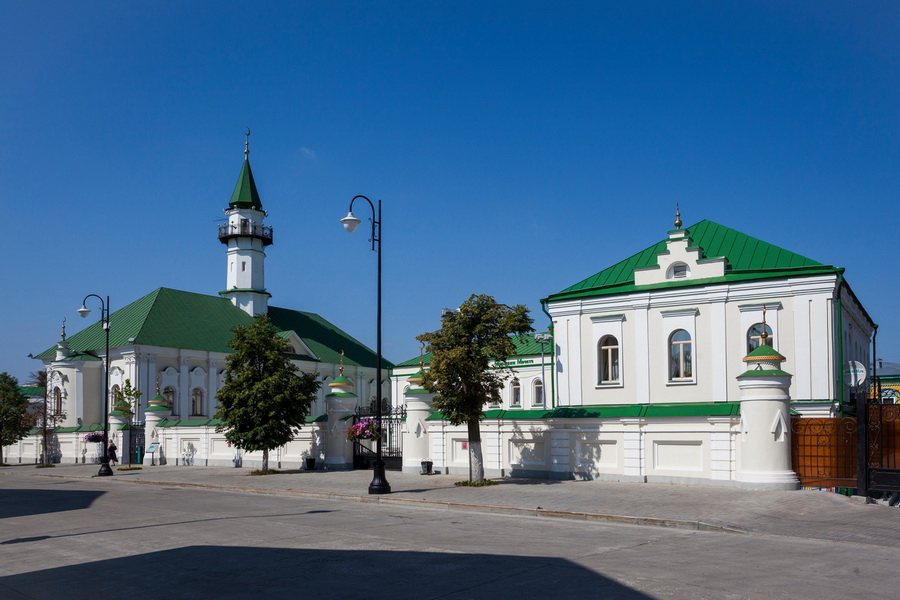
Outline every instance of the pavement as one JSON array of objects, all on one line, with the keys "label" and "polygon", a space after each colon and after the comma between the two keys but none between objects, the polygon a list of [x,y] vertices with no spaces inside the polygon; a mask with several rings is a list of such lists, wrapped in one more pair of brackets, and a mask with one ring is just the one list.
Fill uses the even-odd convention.
[{"label": "pavement", "polygon": [[[587,520],[673,528],[788,537],[813,540],[845,542],[900,549],[900,510],[883,504],[870,504],[863,498],[812,490],[786,491],[752,491],[729,487],[582,481],[557,481],[517,478],[500,478],[495,485],[474,488],[453,485],[464,477],[452,475],[421,475],[387,471],[391,494],[368,495],[368,486],[372,478],[372,471],[347,471],[339,472],[288,470],[265,476],[250,476],[250,470],[224,467],[172,466],[144,466],[141,470],[119,471],[102,480],[124,485],[148,485],[184,488],[199,488],[236,493],[304,496],[343,502],[370,502],[440,510],[469,511],[578,520]],[[0,488],[4,472],[46,478],[93,480],[99,465],[84,465],[62,465],[38,470],[32,464],[0,468]]]}]

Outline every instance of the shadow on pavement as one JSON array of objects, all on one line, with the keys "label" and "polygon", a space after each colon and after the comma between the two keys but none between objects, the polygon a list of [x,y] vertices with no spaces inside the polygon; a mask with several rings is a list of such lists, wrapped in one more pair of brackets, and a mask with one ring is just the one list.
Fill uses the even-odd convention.
[{"label": "shadow on pavement", "polygon": [[261,547],[186,546],[182,548],[44,570],[0,578],[0,596],[35,599],[158,598],[172,599],[205,597],[220,599],[255,598],[326,598],[357,599],[390,598],[394,600],[434,598],[448,599],[513,597],[519,600],[554,597],[571,598],[642,599],[650,597],[564,559],[527,556],[367,550],[304,550]]},{"label": "shadow on pavement", "polygon": [[79,490],[57,490],[25,489],[5,490],[0,488],[0,519],[5,518],[52,513],[84,509],[89,508],[91,504],[105,492],[101,491]]}]

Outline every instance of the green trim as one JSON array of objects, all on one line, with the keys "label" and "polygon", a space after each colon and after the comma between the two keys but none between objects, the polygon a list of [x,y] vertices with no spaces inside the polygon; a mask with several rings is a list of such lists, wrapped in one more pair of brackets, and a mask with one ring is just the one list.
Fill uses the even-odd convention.
[{"label": "green trim", "polygon": [[354,386],[353,382],[343,375],[341,375],[335,379],[327,385],[347,385]]},{"label": "green trim", "polygon": [[326,394],[325,398],[330,397],[359,397],[355,394],[350,392],[334,392],[332,393]]},{"label": "green trim", "polygon": [[739,378],[744,377],[756,377],[779,376],[785,376],[790,377],[793,375],[783,370],[776,369],[766,370],[755,370],[751,369],[738,376]]},{"label": "green trim", "polygon": [[[549,410],[535,409],[524,410],[518,409],[492,409],[484,412],[484,419],[525,420],[552,419],[571,419],[590,418],[594,419],[615,418],[651,418],[735,416],[740,414],[740,402],[707,402],[705,403],[680,403],[613,405],[570,407],[561,407]],[[425,420],[446,420],[442,413],[435,411]]]},{"label": "green trim", "polygon": [[428,395],[433,393],[426,389],[420,388],[418,389],[412,389],[406,392],[406,395]]},{"label": "green trim", "polygon": [[307,423],[328,422],[328,418],[327,414],[323,414],[318,416],[308,415],[304,421]]},{"label": "green trim", "polygon": [[219,295],[224,297],[231,293],[244,292],[248,292],[257,293],[265,295],[270,298],[273,296],[265,290],[260,290],[252,288],[234,288],[230,290],[225,290],[218,292]]},{"label": "green trim", "polygon": [[214,419],[173,419],[175,420],[163,419],[158,423],[157,427],[167,428],[174,427],[200,427],[224,425],[224,421],[212,418]]}]

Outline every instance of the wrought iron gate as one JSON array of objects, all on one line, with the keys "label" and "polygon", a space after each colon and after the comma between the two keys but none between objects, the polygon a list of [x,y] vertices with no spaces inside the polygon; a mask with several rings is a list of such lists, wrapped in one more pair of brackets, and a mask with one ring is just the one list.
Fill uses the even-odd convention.
[{"label": "wrought iron gate", "polygon": [[865,410],[866,416],[864,456],[865,478],[860,477],[860,487],[869,492],[893,493],[900,492],[900,406],[893,404],[881,404],[879,398],[866,401]]},{"label": "wrought iron gate", "polygon": [[[402,469],[402,425],[406,415],[405,408],[393,408],[383,399],[381,422],[383,435],[381,439],[382,451],[382,457],[385,463],[385,469],[398,471]],[[376,440],[356,440],[354,444],[354,469],[370,469],[376,459]],[[357,423],[364,418],[374,418],[378,415],[374,401],[369,407],[359,407],[353,417],[353,424]]]},{"label": "wrought iron gate", "polygon": [[129,463],[135,463],[139,464],[142,460],[146,448],[145,443],[145,424],[129,424]]}]

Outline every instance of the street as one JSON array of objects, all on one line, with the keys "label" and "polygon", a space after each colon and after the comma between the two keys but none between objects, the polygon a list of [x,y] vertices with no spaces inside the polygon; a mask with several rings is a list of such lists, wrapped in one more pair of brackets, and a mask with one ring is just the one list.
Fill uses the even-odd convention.
[{"label": "street", "polygon": [[7,600],[155,598],[476,598],[838,598],[888,595],[895,589],[893,569],[900,556],[897,548],[766,535],[696,531],[384,504],[209,489],[185,489],[158,483],[139,485],[104,479],[76,479],[36,476],[33,469],[19,468],[0,476],[0,598]]}]

